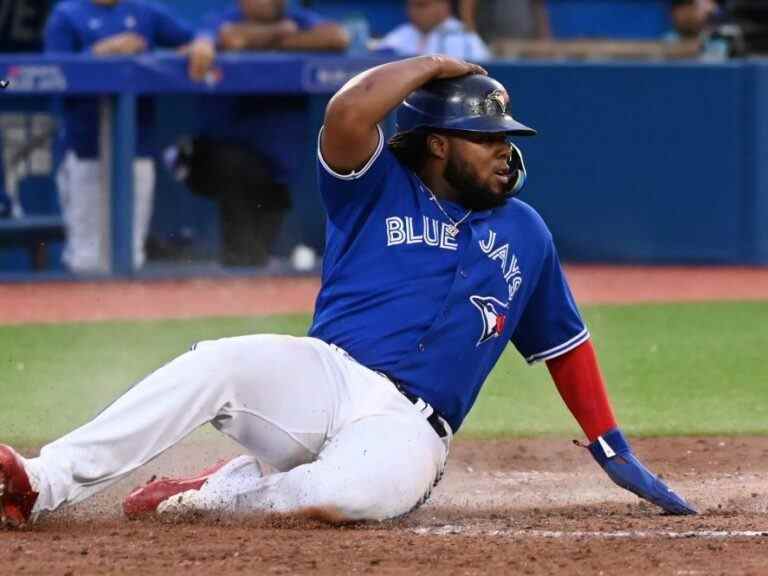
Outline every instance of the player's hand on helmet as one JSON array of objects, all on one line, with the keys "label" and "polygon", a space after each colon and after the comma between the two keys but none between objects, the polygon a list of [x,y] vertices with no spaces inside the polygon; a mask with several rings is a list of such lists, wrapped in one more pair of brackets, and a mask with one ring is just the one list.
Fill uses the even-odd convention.
[{"label": "player's hand on helmet", "polygon": [[623,434],[617,427],[595,440],[587,447],[595,459],[615,483],[621,487],[649,501],[665,510],[668,514],[681,515],[697,514],[696,510],[674,492],[658,477],[653,474],[637,459]]},{"label": "player's hand on helmet", "polygon": [[430,56],[439,62],[439,71],[436,79],[450,78],[463,76],[471,74],[478,74],[487,75],[487,71],[481,66],[462,60],[443,55]]},{"label": "player's hand on helmet", "polygon": [[93,54],[101,56],[112,55],[129,55],[141,53],[147,50],[147,40],[142,36],[133,32],[125,32],[108,37],[94,44],[91,49]]}]

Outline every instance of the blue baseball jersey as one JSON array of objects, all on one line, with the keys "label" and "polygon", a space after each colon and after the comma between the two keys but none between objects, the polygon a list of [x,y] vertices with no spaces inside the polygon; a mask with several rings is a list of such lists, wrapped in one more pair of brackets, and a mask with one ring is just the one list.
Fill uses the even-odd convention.
[{"label": "blue baseball jersey", "polygon": [[[269,166],[272,177],[277,183],[286,184],[299,172],[299,158],[295,153],[295,143],[305,139],[306,99],[302,96],[259,96],[255,95],[241,96],[210,96],[200,97],[200,107],[205,110],[202,131],[208,136],[254,150],[262,155]],[[221,12],[211,13],[204,18],[201,34],[216,39],[222,26],[229,23],[241,23],[247,21],[240,7],[235,5]],[[287,7],[282,18],[293,21],[300,31],[310,30],[328,21],[318,13],[298,7]]]},{"label": "blue baseball jersey", "polygon": [[[89,52],[94,44],[106,38],[122,33],[132,32],[142,36],[146,40],[148,51],[157,47],[176,47],[191,41],[194,36],[194,29],[175,16],[163,5],[137,0],[121,0],[113,5],[96,4],[91,0],[67,0],[56,5],[46,25],[44,43],[46,53],[80,53]],[[98,104],[94,98],[68,98],[64,102],[64,140],[67,148],[72,148],[81,158],[94,158],[98,156]],[[143,156],[152,154],[150,127],[153,123],[153,111],[149,99],[141,98],[137,114],[139,123],[137,153]]]},{"label": "blue baseball jersey", "polygon": [[[321,286],[309,335],[339,346],[365,366],[383,373],[432,405],[457,431],[509,340],[530,363],[550,359],[571,350],[589,338],[561,268],[551,233],[534,209],[516,198],[493,210],[471,212],[459,226],[459,234],[452,235],[452,225],[417,175],[399,162],[386,146],[379,130],[379,145],[373,157],[359,172],[344,176],[333,172],[319,155],[319,186],[327,211],[326,247]],[[443,199],[439,203],[455,222],[465,217],[467,210]]]}]

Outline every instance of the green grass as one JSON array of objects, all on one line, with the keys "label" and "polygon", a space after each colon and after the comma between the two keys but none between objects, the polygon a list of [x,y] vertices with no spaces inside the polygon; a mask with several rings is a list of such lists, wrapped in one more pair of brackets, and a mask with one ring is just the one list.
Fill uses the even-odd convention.
[{"label": "green grass", "polygon": [[[649,436],[691,434],[768,434],[768,302],[584,307],[584,311],[617,417],[624,430],[632,434]],[[529,367],[509,348],[503,362],[498,365],[485,386],[480,400],[466,422],[466,431],[485,435],[579,434],[579,429],[560,399],[544,365]]]},{"label": "green grass", "polygon": [[[704,304],[588,307],[584,309],[620,423],[632,435],[714,434],[768,434],[768,303],[710,303]],[[49,440],[88,420],[120,392],[198,340],[258,332],[303,334],[310,319],[306,315],[261,318],[120,322],[40,326],[0,327],[0,360],[6,368],[0,372],[0,441],[29,445]],[[474,435],[579,435],[579,430],[559,398],[543,364],[528,368],[511,347],[491,376],[461,432]]]}]

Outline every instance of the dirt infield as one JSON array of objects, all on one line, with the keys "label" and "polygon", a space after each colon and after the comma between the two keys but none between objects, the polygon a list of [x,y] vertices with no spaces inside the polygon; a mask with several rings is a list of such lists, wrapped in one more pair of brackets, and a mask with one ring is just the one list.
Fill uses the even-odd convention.
[{"label": "dirt infield", "polygon": [[[660,515],[656,509],[614,486],[585,452],[565,439],[458,440],[453,447],[447,474],[426,506],[399,521],[336,527],[294,518],[211,518],[128,521],[122,518],[118,504],[131,488],[157,474],[190,474],[219,457],[238,454],[237,446],[217,435],[198,434],[88,502],[49,515],[33,526],[17,531],[0,531],[0,565],[7,574],[207,574],[417,574],[421,576],[478,574],[681,575],[729,574],[748,575],[768,574],[768,438],[673,438],[636,440],[637,454],[703,511],[701,516],[682,518]],[[0,324],[92,320],[284,313],[311,310],[318,285],[314,279],[231,279],[118,283],[56,283],[0,286]],[[768,299],[768,269],[710,269],[569,267],[568,274],[579,303],[739,299]]]},{"label": "dirt infield", "polygon": [[54,514],[22,531],[0,533],[0,553],[6,573],[41,574],[238,574],[462,574],[594,574],[647,575],[768,574],[768,440],[764,438],[645,439],[636,443],[636,452],[703,511],[699,517],[678,518],[660,515],[656,509],[612,485],[585,451],[565,440],[543,439],[456,442],[446,476],[426,505],[403,520],[338,527],[298,519],[258,518],[241,519],[213,518],[126,521],[120,518],[119,503],[128,490],[155,474],[190,472],[221,455],[234,455],[237,449],[222,439],[189,440],[115,487],[74,508]]}]

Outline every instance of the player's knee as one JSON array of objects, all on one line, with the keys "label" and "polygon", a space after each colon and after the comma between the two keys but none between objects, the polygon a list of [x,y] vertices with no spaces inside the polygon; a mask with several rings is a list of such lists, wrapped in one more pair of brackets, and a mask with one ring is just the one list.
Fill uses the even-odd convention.
[{"label": "player's knee", "polygon": [[357,490],[352,490],[341,498],[339,504],[339,512],[342,517],[351,520],[381,520],[391,516],[391,514],[387,514],[384,504],[378,496],[372,493],[364,487],[361,487]]},{"label": "player's knee", "polygon": [[318,470],[316,466],[310,465],[295,468],[281,479],[277,493],[280,497],[274,503],[274,512],[293,514],[334,523],[364,520],[380,520],[388,517],[383,512],[381,498],[365,482],[342,475],[328,474],[326,470]]},{"label": "player's knee", "polygon": [[368,520],[382,520],[399,515],[390,509],[392,507],[377,494],[372,492],[368,486],[359,486],[355,487],[346,487],[337,491],[333,494],[319,500],[316,506],[309,507],[306,511],[308,515],[323,520],[335,522],[342,522]]}]

